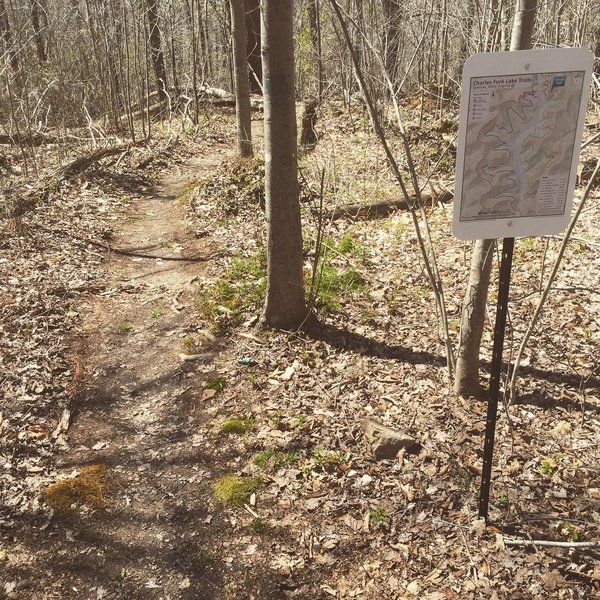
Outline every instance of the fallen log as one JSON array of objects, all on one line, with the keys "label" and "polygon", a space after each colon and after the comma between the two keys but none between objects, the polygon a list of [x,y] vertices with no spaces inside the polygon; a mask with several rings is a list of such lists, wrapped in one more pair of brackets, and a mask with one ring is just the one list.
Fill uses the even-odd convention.
[{"label": "fallen log", "polygon": [[[224,90],[216,88],[205,88],[198,91],[198,102],[202,105],[208,105],[218,107],[235,107],[235,99],[234,95]],[[146,116],[156,117],[167,116],[169,108],[168,103],[163,101],[141,109],[137,109],[129,115],[135,120]],[[184,110],[189,103],[193,102],[193,94],[187,95],[183,93],[176,98],[172,98],[171,103],[171,111]],[[251,98],[251,110],[262,110],[263,106],[262,98]],[[122,113],[119,118],[122,121],[127,121],[128,117],[127,113]],[[102,118],[106,118],[105,114]]]},{"label": "fallen log", "polygon": [[52,193],[65,181],[81,173],[101,160],[116,155],[127,152],[132,148],[136,146],[145,146],[145,141],[134,143],[122,143],[109,147],[99,148],[88,154],[77,158],[51,175],[38,180],[37,184],[30,188],[26,191],[19,194],[20,200],[12,209],[8,211],[8,218],[14,218],[19,217],[26,213],[37,205],[41,201],[46,201]]},{"label": "fallen log", "polygon": [[54,134],[36,133],[29,135],[23,135],[19,136],[15,135],[0,134],[0,145],[22,145],[38,147],[43,145],[54,144],[59,144],[72,141],[79,143],[91,140],[68,134]]},{"label": "fallen log", "polygon": [[94,151],[90,155],[79,157],[61,169],[59,172],[58,180],[60,181],[78,174],[84,171],[90,166],[104,158],[128,151],[133,145],[129,143],[117,144],[119,145],[104,148],[100,148]]},{"label": "fallen log", "polygon": [[[383,201],[366,204],[351,204],[342,206],[328,212],[323,216],[324,220],[333,221],[343,218],[350,217],[359,217],[367,219],[385,217],[398,210],[410,210],[410,206],[405,199],[389,199]],[[438,203],[449,203],[453,198],[453,193],[448,190],[443,190],[438,192],[423,192],[421,195],[421,203],[425,206],[432,206]],[[417,197],[410,197],[411,202],[417,203]]]}]

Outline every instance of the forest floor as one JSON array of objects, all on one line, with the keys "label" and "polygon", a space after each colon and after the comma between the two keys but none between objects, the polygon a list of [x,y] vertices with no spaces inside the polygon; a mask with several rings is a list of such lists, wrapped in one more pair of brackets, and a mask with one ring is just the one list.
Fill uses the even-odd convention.
[{"label": "forest floor", "polygon": [[[255,330],[264,284],[264,228],[260,206],[262,164],[235,162],[231,114],[209,120],[197,135],[158,135],[154,146],[135,149],[85,172],[32,210],[3,216],[0,249],[1,387],[4,399],[0,414],[0,597],[41,599],[338,599],[589,598],[600,596],[599,548],[507,547],[505,538],[572,541],[600,541],[600,362],[600,236],[596,226],[600,200],[597,187],[583,215],[522,369],[519,400],[499,416],[489,528],[476,517],[486,405],[474,399],[460,399],[450,390],[434,304],[421,264],[409,215],[401,210],[377,219],[343,219],[326,223],[321,284],[314,301],[320,324],[298,334]],[[331,108],[321,117],[317,148],[301,161],[307,273],[314,258],[316,209],[313,198],[324,170],[326,207],[399,195],[362,112]],[[556,238],[530,238],[517,242],[509,346],[518,343],[539,298],[540,272],[548,271],[561,241]],[[428,212],[443,277],[454,342],[469,263],[470,247],[451,237],[451,208],[441,203]],[[410,128],[422,172],[445,162],[448,179],[452,161],[439,150],[452,144],[451,124],[432,122]],[[391,460],[374,460],[362,428],[368,418],[413,436],[418,444]],[[5,199],[27,180],[13,165]],[[483,353],[489,361],[491,324],[487,323]]]}]

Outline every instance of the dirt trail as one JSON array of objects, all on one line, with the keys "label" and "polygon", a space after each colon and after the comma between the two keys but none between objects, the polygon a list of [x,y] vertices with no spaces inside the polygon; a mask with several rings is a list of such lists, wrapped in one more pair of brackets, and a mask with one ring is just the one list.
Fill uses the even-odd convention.
[{"label": "dirt trail", "polygon": [[212,251],[207,243],[187,232],[184,223],[185,206],[176,199],[197,176],[219,164],[230,149],[202,158],[195,158],[174,169],[158,183],[151,196],[133,202],[111,245],[115,251],[107,267],[112,276],[107,294],[83,307],[82,329],[74,346],[79,347],[87,377],[86,390],[78,401],[69,435],[69,449],[60,459],[58,466],[65,474],[89,464],[110,464],[121,480],[111,511],[89,515],[55,518],[48,527],[55,546],[41,552],[47,578],[40,589],[16,590],[17,597],[56,598],[145,598],[210,598],[219,587],[219,573],[214,573],[198,529],[207,517],[207,499],[198,486],[211,467],[212,458],[199,451],[202,415],[196,411],[200,391],[191,376],[200,364],[210,362],[210,351],[201,359],[189,362],[180,358],[194,313],[194,281],[203,271]]}]

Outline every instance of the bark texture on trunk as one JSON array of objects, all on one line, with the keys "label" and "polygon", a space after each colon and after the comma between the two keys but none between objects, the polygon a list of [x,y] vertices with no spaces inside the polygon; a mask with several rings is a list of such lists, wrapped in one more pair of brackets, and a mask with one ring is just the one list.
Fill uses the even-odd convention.
[{"label": "bark texture on trunk", "polygon": [[39,64],[41,65],[45,63],[47,58],[40,20],[40,5],[38,0],[32,0],[30,7],[31,20],[38,59]]},{"label": "bark texture on trunk", "polygon": [[167,101],[167,81],[164,55],[162,49],[162,38],[159,26],[158,9],[158,0],[147,0],[147,10],[149,29],[149,41],[150,53],[156,80],[159,99],[161,103]]},{"label": "bark texture on trunk", "polygon": [[398,0],[382,0],[382,6],[386,21],[385,26],[385,65],[388,73],[393,82],[396,82],[396,77],[399,65],[401,41],[402,3]]},{"label": "bark texture on trunk", "polygon": [[537,7],[537,0],[518,0],[514,19],[511,40],[511,50],[518,50],[531,49],[532,45],[532,35],[534,26]]},{"label": "bark texture on trunk", "polygon": [[240,157],[248,157],[253,155],[251,128],[251,114],[248,70],[246,52],[246,40],[245,9],[244,0],[230,0],[231,18],[233,33],[233,51],[237,130],[237,152]]},{"label": "bark texture on trunk", "polygon": [[308,0],[307,7],[309,17],[311,40],[313,51],[315,55],[318,87],[318,101],[322,101],[324,82],[324,68],[322,56],[321,26],[319,0]]},{"label": "bark texture on trunk", "polygon": [[490,277],[496,240],[477,240],[474,246],[469,279],[462,308],[460,331],[460,336],[455,377],[455,391],[463,396],[478,396],[481,392],[481,387],[479,381],[479,363],[480,347],[483,330]]},{"label": "bark texture on trunk", "polygon": [[259,94],[263,94],[260,83],[263,79],[261,49],[261,23],[260,0],[245,0],[246,12],[246,34],[247,38],[246,43],[247,58],[250,69],[250,89],[252,93]]},{"label": "bark texture on trunk", "polygon": [[5,0],[0,0],[0,40],[3,44],[0,47],[3,51],[8,53],[9,61],[12,69],[17,77],[19,78],[20,71],[19,66],[19,62],[16,49],[13,42],[10,23],[6,9]]},{"label": "bark texture on trunk", "polygon": [[594,73],[600,77],[600,23],[596,27],[594,34],[594,52],[595,56],[594,67]]},{"label": "bark texture on trunk", "polygon": [[304,292],[302,250],[302,237],[297,175],[297,152],[294,71],[293,8],[292,1],[262,0],[262,39],[265,139],[265,190],[266,202],[268,282],[262,323],[267,326],[290,330],[300,328],[307,315]]}]

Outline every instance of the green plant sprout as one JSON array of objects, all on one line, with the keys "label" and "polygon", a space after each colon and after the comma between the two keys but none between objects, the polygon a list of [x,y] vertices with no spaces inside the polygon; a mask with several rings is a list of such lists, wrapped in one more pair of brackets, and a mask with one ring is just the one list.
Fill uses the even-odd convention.
[{"label": "green plant sprout", "polygon": [[564,522],[562,528],[561,533],[568,536],[574,542],[580,541],[580,532],[575,526],[568,522]]},{"label": "green plant sprout", "polygon": [[542,459],[539,466],[539,472],[543,475],[551,477],[553,476],[557,466],[557,464],[555,460],[551,458],[547,457]]},{"label": "green plant sprout", "polygon": [[132,330],[133,327],[131,322],[127,320],[125,320],[117,325],[116,329],[118,333],[126,333]]},{"label": "green plant sprout", "polygon": [[504,491],[501,491],[498,495],[498,502],[499,506],[503,507],[507,507],[509,502],[508,494]]},{"label": "green plant sprout", "polygon": [[266,252],[263,250],[253,257],[247,258],[235,258],[225,275],[214,284],[205,288],[199,293],[196,303],[198,312],[210,322],[212,327],[217,333],[222,334],[230,328],[240,323],[245,312],[252,310],[257,310],[262,305],[266,290]]},{"label": "green plant sprout", "polygon": [[266,449],[256,455],[254,459],[254,464],[264,470],[269,470],[276,471],[289,466],[295,462],[298,458],[298,454],[291,451],[280,451],[272,449]]},{"label": "green plant sprout", "polygon": [[318,471],[332,471],[347,461],[347,457],[343,452],[335,451],[326,451],[318,449],[313,453],[312,458],[305,463],[302,468],[302,471],[306,474],[313,470]]},{"label": "green plant sprout", "polygon": [[377,506],[370,510],[369,514],[370,518],[376,526],[387,527],[390,522],[390,516],[388,512],[384,510],[382,506]]},{"label": "green plant sprout", "polygon": [[158,318],[165,314],[165,308],[161,306],[158,306],[151,311],[151,317],[154,318]]}]

